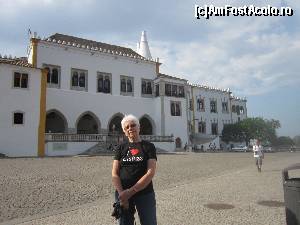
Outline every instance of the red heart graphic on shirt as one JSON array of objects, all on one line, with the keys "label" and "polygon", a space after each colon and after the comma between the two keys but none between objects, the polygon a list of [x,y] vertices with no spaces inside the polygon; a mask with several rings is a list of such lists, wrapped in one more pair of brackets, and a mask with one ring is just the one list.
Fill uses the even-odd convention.
[{"label": "red heart graphic on shirt", "polygon": [[133,156],[139,153],[139,150],[137,149],[131,149],[130,151]]}]

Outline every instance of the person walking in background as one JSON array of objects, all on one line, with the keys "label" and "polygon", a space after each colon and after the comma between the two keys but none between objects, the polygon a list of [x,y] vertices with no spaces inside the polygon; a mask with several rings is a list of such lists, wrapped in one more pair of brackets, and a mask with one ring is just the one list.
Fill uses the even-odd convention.
[{"label": "person walking in background", "polygon": [[157,158],[156,155],[156,148],[152,143],[142,140],[141,139],[139,134],[140,128],[139,120],[133,115],[127,115],[121,120],[122,129],[129,140],[119,145],[115,153],[112,169],[112,182],[116,190],[115,193],[116,200],[120,202],[121,207],[123,208],[119,223],[121,225],[134,225],[134,217],[135,209],[137,210],[141,225],[157,225],[156,212],[156,204],[155,193],[153,188],[152,179],[155,175]]},{"label": "person walking in background", "polygon": [[256,164],[258,171],[259,172],[261,172],[262,166],[262,161],[264,157],[264,155],[262,147],[259,140],[257,140],[255,145],[253,145],[253,151]]}]

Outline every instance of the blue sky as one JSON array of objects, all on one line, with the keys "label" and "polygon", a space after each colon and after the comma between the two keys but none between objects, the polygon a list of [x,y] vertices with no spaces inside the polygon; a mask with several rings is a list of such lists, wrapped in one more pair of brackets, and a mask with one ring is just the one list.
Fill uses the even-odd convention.
[{"label": "blue sky", "polygon": [[[139,40],[142,31],[146,29],[152,57],[159,57],[162,63],[161,72],[187,79],[193,83],[231,89],[236,96],[248,98],[248,117],[259,116],[268,119],[278,119],[282,126],[278,131],[279,135],[291,136],[300,135],[300,46],[300,2],[289,0],[220,0],[216,1],[208,0],[195,1],[191,0],[180,1],[168,0],[163,1],[157,0],[148,1],[138,0],[117,1],[113,0],[87,0],[83,1],[75,0],[71,1],[63,0],[0,0],[0,28],[0,55],[25,56],[28,42],[28,29],[35,31],[43,38],[55,33],[61,33],[136,49],[136,44]],[[208,20],[202,18],[198,21],[194,16],[194,5],[202,6],[206,4],[217,6],[242,6],[246,5],[263,6],[270,5],[275,7],[288,6],[294,10],[294,15],[290,17],[243,17],[239,16],[219,17],[212,17]]]}]

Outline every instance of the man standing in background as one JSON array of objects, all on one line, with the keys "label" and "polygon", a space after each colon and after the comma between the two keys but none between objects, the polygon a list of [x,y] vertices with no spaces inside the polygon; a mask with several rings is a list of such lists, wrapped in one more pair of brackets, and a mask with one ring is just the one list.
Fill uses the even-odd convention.
[{"label": "man standing in background", "polygon": [[258,171],[259,172],[261,172],[262,164],[262,160],[264,157],[264,152],[263,154],[262,146],[260,144],[260,140],[257,140],[255,145],[253,145],[253,151],[256,164]]}]

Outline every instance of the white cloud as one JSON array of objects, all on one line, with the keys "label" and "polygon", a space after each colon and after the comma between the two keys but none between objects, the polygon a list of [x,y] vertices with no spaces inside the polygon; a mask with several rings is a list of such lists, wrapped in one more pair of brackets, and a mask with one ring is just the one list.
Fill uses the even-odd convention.
[{"label": "white cloud", "polygon": [[[229,87],[242,95],[257,95],[269,92],[278,88],[285,87],[291,85],[300,85],[300,79],[298,73],[300,66],[297,61],[300,57],[300,32],[287,27],[287,18],[253,18],[249,18],[232,20],[232,18],[224,19],[216,19],[211,25],[211,29],[205,34],[207,38],[187,43],[171,42],[173,43],[166,43],[155,42],[152,55],[156,56],[161,54],[166,61],[162,60],[164,64],[161,68],[163,72],[173,75],[180,75],[192,82],[223,88]],[[170,50],[161,50],[166,48]]]}]

